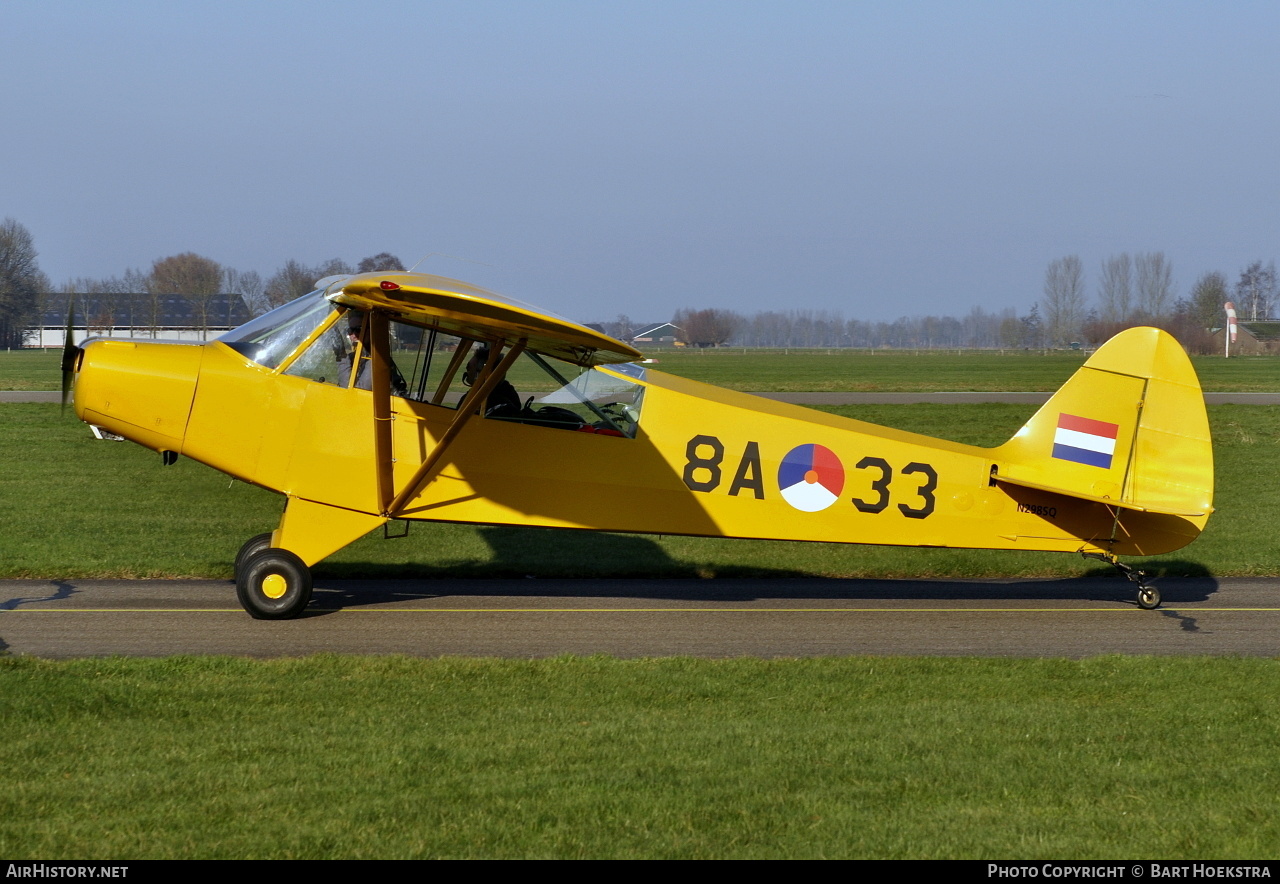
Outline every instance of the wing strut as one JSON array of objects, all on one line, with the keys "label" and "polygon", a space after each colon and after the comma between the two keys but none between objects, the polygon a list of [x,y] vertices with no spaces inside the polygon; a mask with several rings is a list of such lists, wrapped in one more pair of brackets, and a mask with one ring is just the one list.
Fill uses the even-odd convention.
[{"label": "wing strut", "polygon": [[444,433],[405,487],[390,503],[381,515],[391,518],[399,518],[401,511],[407,502],[419,493],[431,472],[462,429],[501,380],[514,361],[524,350],[528,338],[522,338],[509,349],[496,369],[493,364],[497,360],[499,351],[495,346],[491,351],[488,363],[485,367],[484,381],[471,389],[459,407],[456,415]]},{"label": "wing strut", "polygon": [[385,515],[394,492],[390,374],[390,358],[389,323],[386,315],[380,311],[374,310],[368,313],[366,322],[369,326],[365,338],[371,350],[371,383],[373,406],[378,501]]}]

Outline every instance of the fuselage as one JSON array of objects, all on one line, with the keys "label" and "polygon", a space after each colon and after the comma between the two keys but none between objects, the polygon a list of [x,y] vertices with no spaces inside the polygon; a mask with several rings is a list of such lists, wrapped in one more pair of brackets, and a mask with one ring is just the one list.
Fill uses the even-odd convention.
[{"label": "fuselage", "polygon": [[[998,449],[984,449],[907,433],[723,389],[652,371],[594,369],[641,387],[643,408],[632,438],[480,417],[466,423],[430,480],[395,514],[397,518],[653,533],[922,546],[1153,554],[1179,548],[1199,532],[1194,522],[1127,511],[1049,491],[1006,486],[990,479],[1007,469]],[[373,392],[292,374],[261,364],[218,340],[203,345],[98,341],[86,345],[74,401],[81,419],[158,451],[174,451],[240,479],[294,498],[349,512],[379,517]],[[456,417],[455,408],[395,396],[391,397],[393,485],[402,490]]]}]

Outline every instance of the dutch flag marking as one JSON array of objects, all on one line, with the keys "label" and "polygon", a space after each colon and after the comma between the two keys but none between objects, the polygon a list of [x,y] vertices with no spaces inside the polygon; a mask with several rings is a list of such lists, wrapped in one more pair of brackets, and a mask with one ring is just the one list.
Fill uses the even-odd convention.
[{"label": "dutch flag marking", "polygon": [[1064,413],[1060,413],[1054,439],[1052,457],[1107,469],[1111,467],[1120,425]]}]

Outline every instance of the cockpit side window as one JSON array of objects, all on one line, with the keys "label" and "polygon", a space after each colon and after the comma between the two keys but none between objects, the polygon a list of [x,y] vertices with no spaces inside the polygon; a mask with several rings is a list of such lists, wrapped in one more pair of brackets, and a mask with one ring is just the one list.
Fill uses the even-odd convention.
[{"label": "cockpit side window", "polygon": [[[616,377],[594,368],[583,369],[543,357],[535,353],[527,353],[528,361],[542,376],[559,385],[546,392],[529,396],[516,420],[522,423],[555,427],[599,434],[634,438],[638,430],[644,389],[643,385],[625,378]],[[531,371],[525,376],[536,377]]]},{"label": "cockpit side window", "polygon": [[[527,351],[516,360],[482,406],[482,414],[488,418],[545,427],[633,438],[637,431],[644,388],[643,384],[594,369],[585,369]],[[403,398],[456,409],[472,385],[482,383],[484,363],[497,364],[502,354],[491,354],[492,343],[461,337],[427,326],[418,326],[394,320],[390,322],[390,353],[406,379]],[[643,369],[637,366],[619,366],[621,373],[643,380]]]},{"label": "cockpit side window", "polygon": [[465,365],[477,342],[470,339],[446,333],[436,328],[419,326],[392,320],[390,325],[390,350],[392,361],[402,373],[403,389],[395,395],[411,400],[455,409],[467,391],[467,386],[464,381]]}]

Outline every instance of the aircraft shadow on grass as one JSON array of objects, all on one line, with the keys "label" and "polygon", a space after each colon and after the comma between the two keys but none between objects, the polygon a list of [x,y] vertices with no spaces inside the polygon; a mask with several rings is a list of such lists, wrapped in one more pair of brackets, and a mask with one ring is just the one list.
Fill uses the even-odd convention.
[{"label": "aircraft shadow on grass", "polygon": [[[1012,582],[960,580],[818,578],[794,569],[717,565],[711,579],[700,564],[673,560],[659,544],[646,536],[499,527],[477,529],[493,553],[489,560],[437,567],[423,564],[327,563],[318,569],[313,604],[306,615],[320,615],[344,608],[472,594],[515,599],[541,597],[726,602],[800,598],[831,601],[903,600],[908,601],[1111,601],[1132,598],[1132,585],[1110,567],[1093,568],[1082,578],[1019,579]],[[1178,559],[1157,559],[1143,565],[1161,588],[1166,605],[1208,600],[1218,588],[1218,582],[1202,563]]]}]

